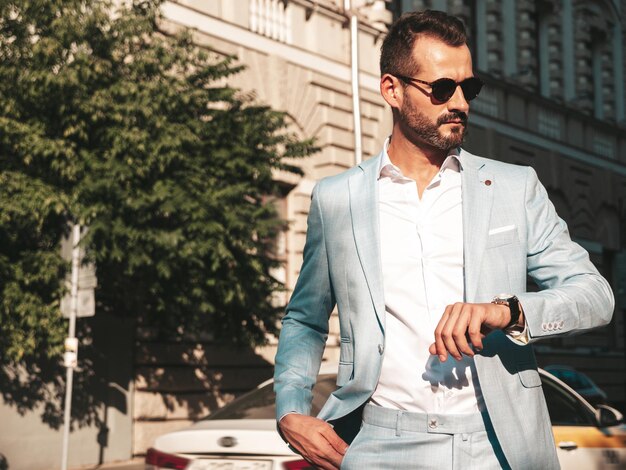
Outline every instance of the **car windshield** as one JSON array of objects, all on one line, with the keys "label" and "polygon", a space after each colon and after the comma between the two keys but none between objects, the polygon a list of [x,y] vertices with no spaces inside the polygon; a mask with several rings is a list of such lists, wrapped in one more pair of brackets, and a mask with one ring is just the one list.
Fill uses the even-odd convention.
[{"label": "car windshield", "polygon": [[[232,402],[217,410],[205,418],[206,420],[229,419],[275,419],[275,395],[273,389],[273,383],[269,383],[242,396]],[[336,389],[335,376],[330,374],[319,376],[313,390],[313,397],[311,414],[316,416],[330,394]]]}]

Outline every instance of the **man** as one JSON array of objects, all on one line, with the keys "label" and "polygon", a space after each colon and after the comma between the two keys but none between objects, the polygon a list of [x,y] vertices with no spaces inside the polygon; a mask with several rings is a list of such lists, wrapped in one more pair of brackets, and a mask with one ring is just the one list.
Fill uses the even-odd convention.
[{"label": "man", "polygon": [[[483,85],[475,76],[462,22],[441,12],[429,11],[404,15],[391,28],[381,48],[381,94],[393,111],[393,132],[379,155],[342,174],[322,180],[313,191],[302,270],[284,319],[276,361],[275,384],[279,430],[291,446],[317,467],[328,469],[452,469],[481,468],[546,469],[559,468],[535,357],[529,341],[578,332],[609,323],[614,306],[611,289],[590,262],[587,252],[570,240],[565,223],[557,215],[533,169],[481,158],[460,149],[467,123],[469,104]],[[316,418],[309,416],[312,387],[320,366],[328,331],[328,317],[336,304],[339,312],[341,346],[337,388]],[[541,292],[526,293],[527,274],[540,286]]]}]

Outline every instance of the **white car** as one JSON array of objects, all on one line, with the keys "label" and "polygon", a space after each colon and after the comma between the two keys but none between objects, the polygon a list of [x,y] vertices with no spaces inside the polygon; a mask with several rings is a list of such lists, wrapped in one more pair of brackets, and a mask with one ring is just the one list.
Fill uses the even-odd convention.
[{"label": "white car", "polygon": [[[276,429],[273,381],[269,379],[252,391],[242,396],[203,419],[184,429],[166,434],[156,439],[153,448],[149,449],[146,458],[146,470],[174,469],[189,470],[291,470],[315,468],[291,451],[279,436]],[[559,460],[562,470],[626,469],[626,426],[623,421],[623,416],[615,409],[602,405],[595,409],[573,390],[555,377],[540,369],[543,388],[551,418]],[[335,389],[336,365],[323,365],[314,392],[312,415],[317,414],[331,392]]]}]

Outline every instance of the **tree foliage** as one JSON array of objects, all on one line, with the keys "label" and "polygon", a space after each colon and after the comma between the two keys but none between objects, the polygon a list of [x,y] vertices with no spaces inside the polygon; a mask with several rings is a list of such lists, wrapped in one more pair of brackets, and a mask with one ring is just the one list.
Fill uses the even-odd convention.
[{"label": "tree foliage", "polygon": [[78,0],[11,0],[0,3],[0,363],[13,364],[33,357],[53,357],[59,353],[66,326],[58,309],[68,265],[60,256],[59,243],[73,222],[90,227],[82,243],[97,269],[97,314],[131,317],[169,336],[186,332],[208,332],[218,341],[246,345],[262,344],[268,332],[274,332],[280,308],[271,302],[271,294],[282,287],[271,273],[278,263],[272,255],[274,240],[285,223],[278,218],[273,202],[281,190],[272,175],[275,170],[298,171],[284,159],[309,155],[315,150],[310,141],[300,141],[289,132],[286,115],[255,103],[252,98],[229,86],[227,80],[242,69],[230,58],[219,57],[195,46],[189,34],[170,36],[158,32],[158,1],[134,1],[117,11],[108,1]]}]

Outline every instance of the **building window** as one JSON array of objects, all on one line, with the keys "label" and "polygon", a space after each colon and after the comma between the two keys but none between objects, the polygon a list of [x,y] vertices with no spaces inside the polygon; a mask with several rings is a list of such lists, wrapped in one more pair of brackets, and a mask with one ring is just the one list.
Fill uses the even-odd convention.
[{"label": "building window", "polygon": [[472,110],[490,116],[495,117],[499,117],[499,102],[498,95],[494,89],[486,85],[481,91],[479,96],[472,104]]},{"label": "building window", "polygon": [[538,113],[538,132],[543,135],[556,140],[560,140],[562,136],[561,133],[561,114],[557,113],[544,109],[540,109]]},{"label": "building window", "polygon": [[600,133],[594,132],[592,140],[592,146],[595,153],[604,157],[613,159],[616,157],[613,138]]},{"label": "building window", "polygon": [[448,11],[447,0],[396,0],[396,4],[399,6],[400,14],[406,12],[419,11],[427,9],[437,10],[442,11]]}]

